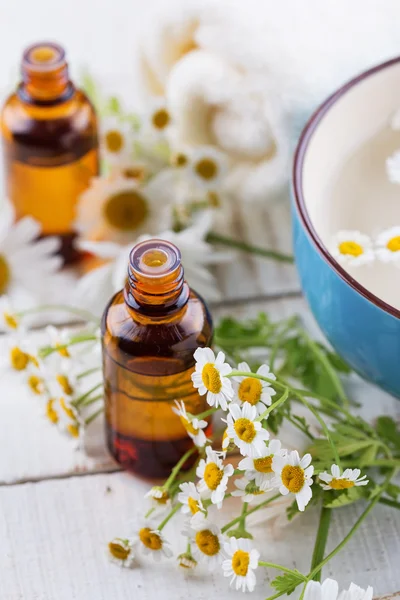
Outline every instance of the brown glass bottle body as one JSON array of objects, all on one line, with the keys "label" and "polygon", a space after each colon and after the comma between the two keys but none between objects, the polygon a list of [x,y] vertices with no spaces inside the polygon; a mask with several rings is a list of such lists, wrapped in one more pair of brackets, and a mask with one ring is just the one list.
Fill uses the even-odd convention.
[{"label": "brown glass bottle body", "polygon": [[212,324],[211,317],[202,299],[185,284],[175,303],[167,307],[162,305],[146,307],[137,303],[127,282],[125,290],[118,293],[112,298],[104,313],[102,322],[103,360],[107,441],[110,452],[122,466],[144,477],[155,478],[166,477],[176,463],[193,444],[179,418],[172,410],[175,400],[183,400],[188,412],[195,414],[208,410],[205,397],[200,397],[191,380],[194,369],[194,353],[197,347],[210,346],[212,339]]},{"label": "brown glass bottle body", "polygon": [[61,253],[67,263],[78,257],[73,248],[75,209],[80,194],[88,187],[90,179],[99,173],[97,122],[95,112],[88,98],[69,81],[65,62],[58,70],[46,72],[46,77],[41,73],[28,73],[16,91],[7,100],[2,110],[1,123],[6,191],[8,197],[14,206],[17,220],[29,214],[41,223],[43,235],[59,235],[62,241]]}]

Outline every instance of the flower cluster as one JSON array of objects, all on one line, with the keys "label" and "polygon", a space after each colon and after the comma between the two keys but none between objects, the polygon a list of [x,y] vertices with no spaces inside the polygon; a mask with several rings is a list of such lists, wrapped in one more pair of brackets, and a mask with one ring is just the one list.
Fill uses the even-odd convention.
[{"label": "flower cluster", "polygon": [[[131,564],[137,548],[157,559],[172,556],[171,546],[164,534],[164,528],[177,512],[181,513],[184,523],[182,533],[186,540],[186,551],[178,556],[178,565],[185,569],[191,569],[201,562],[210,570],[220,570],[237,590],[253,591],[256,585],[256,571],[261,567],[281,568],[274,564],[260,560],[260,553],[253,545],[246,523],[247,515],[269,505],[282,495],[291,495],[299,512],[303,512],[315,494],[319,496],[328,492],[339,496],[350,489],[368,484],[368,479],[357,469],[346,468],[344,472],[339,464],[331,464],[330,472],[319,470],[317,480],[312,479],[315,474],[311,454],[307,453],[301,457],[297,451],[284,449],[280,440],[271,436],[269,421],[275,411],[285,404],[294,390],[281,383],[265,364],[252,371],[248,363],[242,361],[235,370],[226,362],[224,352],[215,353],[209,348],[198,348],[194,355],[196,363],[191,380],[201,396],[205,396],[210,408],[201,414],[191,415],[181,400],[172,409],[179,417],[194,445],[181,459],[163,486],[155,486],[145,495],[150,502],[146,517],[152,520],[135,527],[130,538],[113,540],[109,545],[109,552],[113,561],[123,566]],[[225,431],[222,442],[214,448],[205,433],[210,415],[221,410]],[[235,497],[242,499],[242,507],[238,517],[220,527],[218,518],[226,498]],[[309,588],[316,585],[298,572],[282,567],[283,571],[298,579],[296,585],[305,584],[307,596],[319,590]],[[196,465],[186,481],[179,468],[195,450],[198,454]],[[235,469],[230,457],[236,454],[242,455]],[[325,583],[321,589],[322,593],[329,584]]]},{"label": "flower cluster", "polygon": [[350,231],[344,230],[337,233],[332,242],[331,247],[332,256],[342,264],[346,266],[359,266],[371,264],[376,260],[386,263],[391,263],[400,268],[400,226],[395,226],[383,231],[373,239],[367,235],[358,231]]},{"label": "flower cluster", "polygon": [[85,428],[103,411],[103,389],[101,369],[100,338],[98,328],[75,334],[49,326],[44,331],[45,338],[39,348],[29,341],[23,313],[18,313],[13,310],[7,298],[2,298],[0,309],[1,324],[10,331],[6,342],[5,354],[2,358],[3,366],[16,372],[23,380],[32,395],[38,402],[44,416],[51,425],[55,426],[75,442],[77,446],[83,447]]}]

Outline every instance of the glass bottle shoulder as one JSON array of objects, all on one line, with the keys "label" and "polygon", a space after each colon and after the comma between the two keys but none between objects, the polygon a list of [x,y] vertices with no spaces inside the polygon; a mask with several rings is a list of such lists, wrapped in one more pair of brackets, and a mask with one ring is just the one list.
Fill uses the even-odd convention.
[{"label": "glass bottle shoulder", "polygon": [[102,321],[102,328],[103,342],[109,349],[117,354],[126,354],[130,356],[147,356],[170,357],[178,355],[183,358],[187,355],[192,358],[194,350],[199,346],[211,345],[213,329],[211,316],[203,300],[195,292],[190,291],[189,299],[185,306],[174,314],[164,318],[145,317],[138,315],[126,305],[122,291],[114,295],[105,310]]}]

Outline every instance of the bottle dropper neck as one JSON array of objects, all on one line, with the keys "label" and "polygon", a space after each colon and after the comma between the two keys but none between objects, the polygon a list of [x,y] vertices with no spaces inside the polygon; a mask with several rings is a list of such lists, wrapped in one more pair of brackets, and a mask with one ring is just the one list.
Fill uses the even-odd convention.
[{"label": "bottle dropper neck", "polygon": [[139,312],[162,316],[183,307],[187,302],[189,295],[189,289],[184,280],[184,273],[178,248],[171,243],[163,240],[154,239],[137,244],[131,251],[128,268],[128,278],[124,293],[126,303],[132,308]]},{"label": "bottle dropper neck", "polygon": [[35,44],[27,48],[23,54],[21,66],[22,83],[19,88],[19,94],[24,101],[33,101],[44,104],[51,103],[55,101],[65,101],[73,94],[74,88],[72,84],[69,80],[68,65],[65,56],[65,52],[62,47],[54,43],[43,42]]}]

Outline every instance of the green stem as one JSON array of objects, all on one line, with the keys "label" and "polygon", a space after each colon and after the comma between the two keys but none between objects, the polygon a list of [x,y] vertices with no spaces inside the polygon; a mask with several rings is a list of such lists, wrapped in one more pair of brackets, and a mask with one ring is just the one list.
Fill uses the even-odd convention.
[{"label": "green stem", "polygon": [[288,399],[289,395],[289,388],[287,388],[279,399],[276,401],[262,413],[257,417],[256,421],[261,421],[267,417],[274,410]]},{"label": "green stem", "polygon": [[89,406],[94,403],[104,398],[104,394],[100,394],[96,396],[95,397],[86,399],[84,402],[80,403],[80,408]]},{"label": "green stem", "polygon": [[60,350],[68,348],[71,346],[90,341],[96,341],[98,340],[97,336],[93,335],[92,333],[88,334],[83,333],[79,335],[73,336],[67,343],[63,344],[59,344],[56,346],[46,346],[39,349],[39,354],[43,359],[55,352],[59,352]]},{"label": "green stem", "polygon": [[336,547],[333,551],[329,554],[312,570],[307,578],[308,580],[312,580],[315,576],[323,567],[326,564],[345,546],[352,536],[357,530],[368,515],[379,501],[390,481],[395,474],[397,469],[392,469],[387,475],[379,493],[374,498],[363,512],[345,537]]},{"label": "green stem", "polygon": [[64,305],[49,305],[44,305],[37,307],[25,310],[17,313],[18,316],[24,316],[29,314],[33,314],[37,312],[52,311],[50,310],[67,312],[76,316],[79,316],[82,320],[92,322],[99,326],[100,320],[94,315],[88,311],[81,309]]},{"label": "green stem", "polygon": [[[312,571],[323,559],[327,542],[330,523],[331,517],[331,509],[323,506],[322,505],[321,510],[319,524],[312,557],[311,566]],[[321,577],[321,571],[318,571],[315,575],[313,579],[316,581],[320,581]]]},{"label": "green stem", "polygon": [[398,502],[392,499],[385,498],[381,498],[380,497],[379,502],[383,504],[391,507],[400,510],[400,502]]},{"label": "green stem", "polygon": [[179,509],[181,505],[180,503],[177,503],[170,512],[160,524],[157,529],[159,530],[157,531],[162,531],[162,530]]},{"label": "green stem", "polygon": [[346,395],[341,382],[339,378],[326,355],[322,351],[319,347],[308,335],[302,328],[299,331],[309,347],[318,359],[324,368],[327,374],[330,378],[335,389],[344,406],[349,409],[349,401]]},{"label": "green stem", "polygon": [[301,424],[291,417],[291,415],[285,413],[285,419],[289,421],[294,426],[298,429],[312,441],[314,441],[315,437],[304,427]]},{"label": "green stem", "polygon": [[104,411],[104,407],[101,408],[90,416],[85,420],[85,424],[86,426],[90,424],[93,421]]},{"label": "green stem", "polygon": [[104,385],[100,382],[94,386],[82,395],[77,398],[77,399],[73,401],[73,405],[78,408],[92,393]]},{"label": "green stem", "polygon": [[238,240],[212,232],[207,235],[206,240],[211,243],[216,243],[240,250],[261,256],[281,262],[292,263],[294,262],[294,258],[290,255],[285,254],[277,251],[264,249],[256,246],[254,246]]},{"label": "green stem", "polygon": [[155,507],[151,507],[147,512],[145,515],[145,519],[146,519],[150,518],[151,514],[156,510]]},{"label": "green stem", "polygon": [[196,418],[199,420],[204,419],[212,415],[220,409],[214,407],[209,409],[208,410],[198,414],[195,414],[187,413],[188,415],[191,419]]},{"label": "green stem", "polygon": [[239,528],[245,530],[246,519],[248,507],[248,503],[247,502],[243,502],[242,512],[241,514],[241,518],[239,522]]},{"label": "green stem", "polygon": [[[254,507],[246,512],[246,517],[260,509],[263,508],[273,501],[277,499],[281,496],[280,494],[276,494],[267,500]],[[221,532],[224,533],[234,525],[237,523],[239,523],[242,518],[242,514],[238,517],[237,517],[224,526],[222,527]]]},{"label": "green stem", "polygon": [[185,453],[178,462],[172,470],[170,475],[163,486],[163,488],[167,491],[174,481],[176,477],[179,473],[181,468],[190,456],[198,449],[194,446]]},{"label": "green stem", "polygon": [[298,397],[319,422],[330,445],[336,463],[341,469],[341,463],[339,455],[337,449],[328,429],[328,428],[325,422],[312,405],[306,401],[306,400],[302,395],[298,393]]},{"label": "green stem", "polygon": [[258,564],[260,566],[277,569],[277,570],[281,570],[283,572],[294,575],[297,577],[303,577],[303,580],[306,581],[306,577],[301,575],[300,573],[291,569],[290,569],[278,564],[263,561],[259,561]]},{"label": "green stem", "polygon": [[289,386],[280,382],[280,381],[269,378],[256,373],[248,372],[244,371],[232,370],[229,374],[225,375],[227,378],[231,378],[237,376],[250,377],[258,379],[265,381],[282,390],[285,391]]},{"label": "green stem", "polygon": [[77,379],[81,379],[93,373],[97,372],[101,370],[101,366],[97,367],[94,367],[85,371],[84,371],[77,375]]}]

